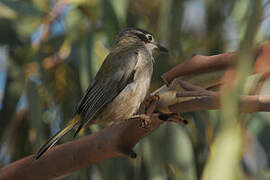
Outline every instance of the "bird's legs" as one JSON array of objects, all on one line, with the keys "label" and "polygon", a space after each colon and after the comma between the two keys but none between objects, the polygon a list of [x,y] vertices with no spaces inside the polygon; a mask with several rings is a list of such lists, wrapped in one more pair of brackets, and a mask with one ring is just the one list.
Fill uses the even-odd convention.
[{"label": "bird's legs", "polygon": [[140,114],[134,115],[130,118],[133,119],[140,119],[141,121],[140,127],[143,128],[149,128],[151,124],[151,119],[154,111],[155,111],[159,97],[156,95],[152,95],[154,96],[149,96],[145,99],[143,103],[144,107],[144,113],[146,114]]}]

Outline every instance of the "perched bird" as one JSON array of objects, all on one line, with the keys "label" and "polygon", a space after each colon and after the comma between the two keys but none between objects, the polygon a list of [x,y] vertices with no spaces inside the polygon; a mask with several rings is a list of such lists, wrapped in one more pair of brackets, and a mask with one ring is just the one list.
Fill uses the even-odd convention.
[{"label": "perched bird", "polygon": [[62,137],[73,128],[76,129],[75,136],[80,130],[93,124],[106,123],[115,122],[131,118],[138,110],[140,105],[143,101],[148,91],[153,70],[153,61],[154,59],[152,54],[154,50],[158,50],[166,52],[169,51],[157,43],[154,38],[152,33],[138,28],[128,28],[120,32],[114,46],[97,73],[92,84],[88,88],[79,103],[76,110],[76,114],[66,127],[51,137],[45,145],[43,145],[34,158],[37,159],[49,149]]}]

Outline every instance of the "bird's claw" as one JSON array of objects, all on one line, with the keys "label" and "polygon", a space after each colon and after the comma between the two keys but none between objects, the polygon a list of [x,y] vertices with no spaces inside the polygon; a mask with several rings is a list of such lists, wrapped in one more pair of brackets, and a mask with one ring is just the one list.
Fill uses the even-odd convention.
[{"label": "bird's claw", "polygon": [[159,100],[159,96],[157,95],[151,95],[149,96],[145,99],[143,103],[145,108],[145,114],[147,114],[149,116],[155,111],[157,104]]},{"label": "bird's claw", "polygon": [[151,127],[151,117],[145,114],[138,114],[140,115],[135,115],[131,118],[134,119],[140,119],[141,123],[139,124],[139,128],[145,128],[147,129]]},{"label": "bird's claw", "polygon": [[140,128],[146,128],[147,129],[151,127],[151,118],[150,117],[146,115],[143,119],[142,117],[141,120]]}]

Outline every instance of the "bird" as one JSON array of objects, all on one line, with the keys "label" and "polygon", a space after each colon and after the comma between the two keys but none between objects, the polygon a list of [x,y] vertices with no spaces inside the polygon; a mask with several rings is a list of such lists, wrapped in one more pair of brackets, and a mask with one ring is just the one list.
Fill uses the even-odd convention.
[{"label": "bird", "polygon": [[76,129],[74,136],[76,136],[82,128],[85,128],[93,124],[105,124],[119,122],[134,117],[139,108],[140,104],[144,101],[148,91],[153,71],[153,63],[154,61],[153,52],[157,50],[163,52],[169,52],[166,48],[160,45],[155,39],[152,33],[139,28],[124,28],[118,35],[113,47],[98,71],[93,81],[86,91],[76,107],[74,118],[61,130],[49,139],[40,149],[35,156],[36,160],[40,158],[45,152],[53,146],[67,133],[73,129]]}]

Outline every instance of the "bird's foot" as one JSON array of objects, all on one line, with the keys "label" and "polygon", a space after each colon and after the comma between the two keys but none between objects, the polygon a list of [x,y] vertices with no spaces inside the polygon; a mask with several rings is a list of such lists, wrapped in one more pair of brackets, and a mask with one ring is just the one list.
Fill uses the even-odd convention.
[{"label": "bird's foot", "polygon": [[149,115],[152,114],[155,110],[157,106],[157,104],[159,100],[159,96],[157,95],[151,95],[146,98],[145,99],[143,103],[145,108],[145,114]]},{"label": "bird's foot", "polygon": [[142,128],[146,128],[146,129],[151,127],[151,117],[145,114],[140,114],[136,115],[133,115],[131,119],[139,119],[141,120],[141,124],[139,124],[139,127]]}]

